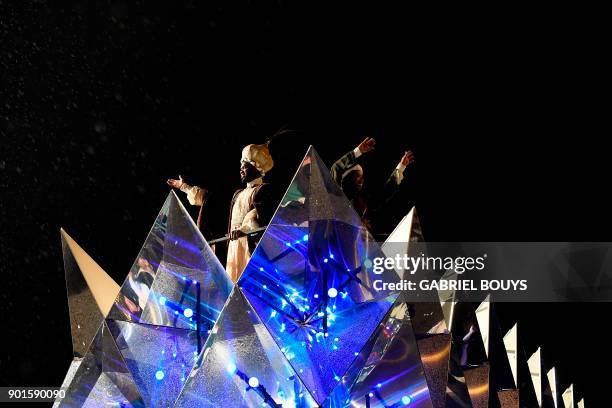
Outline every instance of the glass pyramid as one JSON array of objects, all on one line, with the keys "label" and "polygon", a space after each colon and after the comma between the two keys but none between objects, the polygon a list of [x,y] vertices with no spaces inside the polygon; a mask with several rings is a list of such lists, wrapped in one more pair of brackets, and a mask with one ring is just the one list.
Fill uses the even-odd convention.
[{"label": "glass pyramid", "polygon": [[104,320],[69,386],[69,392],[59,406],[77,406],[91,404],[95,406],[171,406],[177,397],[232,288],[232,284],[219,262],[175,194],[170,192],[139,254]]},{"label": "glass pyramid", "polygon": [[272,337],[239,288],[235,288],[194,367],[175,405],[177,407],[263,407],[305,408],[318,406],[311,395],[274,341]]},{"label": "glass pyramid", "polygon": [[109,313],[108,318],[117,320],[195,330],[198,324],[202,337],[206,337],[208,331],[214,324],[232,288],[232,284],[223,268],[174,192],[170,192],[147,237]]},{"label": "glass pyramid", "polygon": [[432,407],[428,388],[417,345],[409,318],[408,307],[405,303],[397,302],[383,322],[380,323],[374,334],[359,354],[341,381],[323,404],[324,408],[373,407]]},{"label": "glass pyramid", "polygon": [[387,271],[381,276],[372,273],[372,258],[385,256],[372,236],[364,226],[339,187],[331,178],[329,172],[312,146],[308,151],[250,261],[238,282],[245,295],[289,361],[318,403],[322,403],[344,375],[357,354],[361,350],[396,299],[398,294],[374,289],[374,280],[379,279],[388,282],[397,281],[396,271]]}]

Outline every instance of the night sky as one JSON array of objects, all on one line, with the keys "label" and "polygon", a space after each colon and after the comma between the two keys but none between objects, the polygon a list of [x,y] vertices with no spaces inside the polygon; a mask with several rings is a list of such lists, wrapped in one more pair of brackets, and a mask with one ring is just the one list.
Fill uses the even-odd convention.
[{"label": "night sky", "polygon": [[[3,345],[0,354],[0,385],[60,385],[72,356],[59,230],[62,226],[115,280],[122,282],[169,190],[164,179],[182,174],[187,181],[208,187],[222,208],[238,185],[239,150],[247,143],[261,143],[283,125],[295,131],[274,141],[271,148],[277,164],[268,179],[282,190],[288,183],[307,147],[312,144],[328,165],[368,135],[378,138],[377,150],[364,158],[368,184],[380,183],[409,147],[417,157],[389,217],[396,223],[412,205],[416,204],[428,241],[612,241],[610,206],[608,195],[609,158],[597,120],[604,108],[591,93],[599,93],[598,71],[604,57],[589,40],[599,35],[597,24],[587,24],[581,11],[559,8],[492,11],[488,19],[473,10],[422,10],[307,3],[224,1],[117,1],[61,2],[0,0],[0,317]],[[589,406],[603,398],[607,380],[594,370],[606,370],[612,361],[603,329],[612,308],[606,304],[506,304],[499,307],[505,331],[518,319],[529,354],[542,344],[548,364],[558,366],[562,391],[572,381]],[[227,219],[223,208],[218,219]]]}]

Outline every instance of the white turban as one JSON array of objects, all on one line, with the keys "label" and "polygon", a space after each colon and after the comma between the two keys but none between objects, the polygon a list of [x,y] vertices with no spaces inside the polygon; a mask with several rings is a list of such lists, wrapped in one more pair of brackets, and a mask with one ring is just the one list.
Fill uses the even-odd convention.
[{"label": "white turban", "polygon": [[273,168],[274,163],[272,157],[268,148],[267,144],[263,144],[257,145],[255,144],[251,144],[245,147],[244,147],[242,151],[241,162],[246,162],[252,165],[260,172],[262,176]]}]

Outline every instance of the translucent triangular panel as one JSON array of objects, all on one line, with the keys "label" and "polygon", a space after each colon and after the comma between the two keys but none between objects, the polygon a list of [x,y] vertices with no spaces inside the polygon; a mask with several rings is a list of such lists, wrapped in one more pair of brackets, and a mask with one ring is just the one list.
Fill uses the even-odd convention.
[{"label": "translucent triangular panel", "polygon": [[475,312],[476,317],[479,327],[480,331],[480,335],[482,339],[487,357],[489,356],[489,344],[490,322],[490,299],[488,295],[485,300],[479,305]]},{"label": "translucent triangular panel", "polygon": [[109,311],[119,291],[119,285],[81,248],[62,228],[61,238],[69,310],[74,357],[82,357],[85,353],[105,317]]},{"label": "translucent triangular panel", "polygon": [[578,400],[577,407],[580,408],[585,408],[584,398],[579,401]]},{"label": "translucent triangular panel", "polygon": [[323,404],[324,408],[371,407],[398,407],[402,406],[421,407],[432,407],[424,371],[421,364],[419,352],[408,314],[408,306],[404,303],[397,303],[369,341],[367,346],[361,351],[343,378]]},{"label": "translucent triangular panel", "polygon": [[[412,323],[415,333],[442,334],[447,332],[452,317],[454,306],[454,292],[450,291],[444,293],[433,290],[422,293],[404,291],[400,295],[400,301],[411,303],[412,315]],[[425,246],[414,247],[413,243],[423,243],[423,236],[416,210],[414,206],[395,228],[382,245],[381,249],[387,257],[392,258],[411,253],[411,246],[419,250],[426,250]],[[398,276],[403,279],[404,270],[397,270]]]},{"label": "translucent triangular panel", "polygon": [[[416,209],[413,207],[409,212],[398,224],[393,231],[387,238],[381,247],[387,257],[395,257],[398,253],[400,255],[409,253],[409,247],[411,242],[419,242],[423,241],[423,238],[418,217],[416,213]],[[404,269],[398,271],[398,275],[403,278]]]},{"label": "translucent triangular panel", "polygon": [[223,268],[174,192],[170,192],[135,261],[108,316],[112,319],[179,328],[196,329],[199,325],[200,332],[205,334],[214,324],[231,290],[232,284]]},{"label": "translucent triangular panel", "polygon": [[308,151],[283,199],[238,283],[294,369],[301,373],[301,378],[319,404],[325,399],[345,373],[355,356],[364,346],[397,297],[397,293],[374,289],[374,280],[397,281],[396,271],[386,271],[381,275],[374,275],[372,259],[385,256],[379,246],[365,227],[317,154],[311,147]]},{"label": "translucent triangular panel", "polygon": [[66,395],[58,406],[63,407],[89,407],[112,406],[125,406],[144,407],[144,401],[106,323],[103,322],[66,391]]},{"label": "translucent triangular panel", "polygon": [[264,406],[305,408],[318,406],[300,379],[301,373],[296,373],[288,362],[259,318],[247,301],[239,288],[235,288],[194,367],[188,378],[175,406],[180,407],[259,407]]},{"label": "translucent triangular panel", "polygon": [[181,329],[109,320],[107,324],[140,392],[147,407],[163,407],[172,406],[180,391],[197,358],[197,345],[196,332],[192,330]]},{"label": "translucent triangular panel", "polygon": [[559,407],[559,400],[557,388],[557,382],[556,371],[554,367],[552,367],[547,373],[547,377],[554,404],[555,408]]},{"label": "translucent triangular panel", "polygon": [[571,385],[563,392],[562,397],[564,408],[575,408],[573,384],[569,384]]},{"label": "translucent triangular panel", "polygon": [[542,404],[542,377],[541,354],[541,350],[539,347],[529,358],[527,361],[533,386],[535,391],[538,403],[541,408]]}]

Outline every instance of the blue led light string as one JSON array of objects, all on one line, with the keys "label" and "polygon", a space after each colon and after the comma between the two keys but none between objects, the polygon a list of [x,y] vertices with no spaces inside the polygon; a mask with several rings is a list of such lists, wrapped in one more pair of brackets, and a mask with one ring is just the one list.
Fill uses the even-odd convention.
[{"label": "blue led light string", "polygon": [[250,377],[241,371],[232,363],[229,364],[227,370],[229,374],[233,374],[237,376],[244,381],[247,385],[246,391],[253,390],[263,399],[265,403],[274,408],[282,408],[282,404],[278,404],[267,391],[265,387],[261,385],[256,377]]}]

